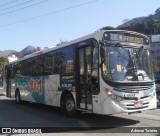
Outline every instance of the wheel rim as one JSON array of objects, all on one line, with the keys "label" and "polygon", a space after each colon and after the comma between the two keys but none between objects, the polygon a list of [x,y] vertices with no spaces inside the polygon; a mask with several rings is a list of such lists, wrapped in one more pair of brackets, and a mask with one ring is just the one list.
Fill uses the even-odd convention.
[{"label": "wheel rim", "polygon": [[75,105],[74,106],[74,101],[70,99],[68,101],[67,99],[66,106],[66,110],[68,111],[72,111],[73,110]]}]

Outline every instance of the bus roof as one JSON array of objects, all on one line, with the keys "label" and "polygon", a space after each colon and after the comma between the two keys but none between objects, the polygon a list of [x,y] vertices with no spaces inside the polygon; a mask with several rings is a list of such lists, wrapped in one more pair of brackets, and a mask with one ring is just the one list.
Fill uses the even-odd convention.
[{"label": "bus roof", "polygon": [[52,48],[49,48],[39,51],[33,53],[25,56],[24,57],[10,63],[8,64],[10,64],[21,61],[22,60],[28,59],[39,55],[44,54],[51,51],[56,50],[61,48],[66,47],[70,45],[72,45],[76,43],[82,42],[88,39],[95,38],[97,38],[101,36],[102,38],[103,33],[106,32],[125,32],[134,34],[143,36],[147,38],[149,38],[145,35],[137,32],[125,30],[101,30],[99,31],[95,31],[94,33],[78,38],[74,40],[72,40],[68,42],[63,43],[59,45],[51,47]]}]

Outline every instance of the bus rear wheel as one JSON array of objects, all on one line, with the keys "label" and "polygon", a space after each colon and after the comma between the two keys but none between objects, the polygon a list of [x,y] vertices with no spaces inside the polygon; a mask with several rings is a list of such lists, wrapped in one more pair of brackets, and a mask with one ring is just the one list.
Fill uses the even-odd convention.
[{"label": "bus rear wheel", "polygon": [[79,115],[79,111],[76,110],[75,102],[73,96],[72,95],[68,95],[65,97],[64,106],[65,110],[68,116],[74,117],[78,117]]},{"label": "bus rear wheel", "polygon": [[19,91],[16,91],[15,97],[16,103],[20,103],[21,102],[20,93]]}]

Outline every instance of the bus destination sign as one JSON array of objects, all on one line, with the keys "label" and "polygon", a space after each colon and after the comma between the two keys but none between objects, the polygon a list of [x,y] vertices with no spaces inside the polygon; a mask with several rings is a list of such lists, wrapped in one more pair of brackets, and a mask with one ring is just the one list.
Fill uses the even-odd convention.
[{"label": "bus destination sign", "polygon": [[144,37],[143,36],[129,33],[121,32],[107,32],[105,33],[104,34],[104,40],[107,41],[112,41],[127,42],[136,43],[140,44],[149,45],[149,41],[148,38]]}]

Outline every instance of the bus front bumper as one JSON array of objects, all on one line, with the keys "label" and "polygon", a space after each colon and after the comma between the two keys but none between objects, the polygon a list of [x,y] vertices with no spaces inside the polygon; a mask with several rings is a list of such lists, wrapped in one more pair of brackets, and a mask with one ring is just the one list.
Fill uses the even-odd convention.
[{"label": "bus front bumper", "polygon": [[148,110],[157,108],[157,100],[156,95],[152,96],[151,96],[147,98],[138,100],[137,101],[133,100],[126,100],[119,102],[118,102],[114,100],[109,98],[104,101],[102,105],[102,114],[106,115],[110,114],[125,113],[139,112],[144,110]]}]

